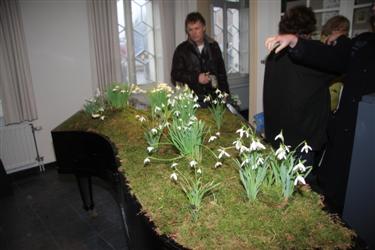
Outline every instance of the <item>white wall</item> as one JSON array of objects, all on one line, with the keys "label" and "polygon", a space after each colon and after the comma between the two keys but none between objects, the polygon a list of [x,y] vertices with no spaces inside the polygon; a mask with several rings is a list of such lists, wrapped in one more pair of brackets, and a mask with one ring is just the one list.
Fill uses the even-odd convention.
[{"label": "white wall", "polygon": [[37,133],[37,138],[40,154],[45,157],[45,163],[53,162],[55,159],[50,131],[82,107],[85,99],[92,97],[90,58],[89,57],[89,41],[86,2],[82,0],[21,0],[20,3],[27,47],[29,56],[32,78],[34,88],[39,119],[33,123],[37,126],[42,126],[42,130]]}]

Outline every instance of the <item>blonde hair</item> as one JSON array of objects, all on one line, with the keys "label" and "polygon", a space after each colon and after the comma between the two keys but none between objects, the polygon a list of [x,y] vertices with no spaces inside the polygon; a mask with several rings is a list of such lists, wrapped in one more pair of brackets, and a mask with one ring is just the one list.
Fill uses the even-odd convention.
[{"label": "blonde hair", "polygon": [[321,33],[322,35],[327,36],[331,35],[333,31],[337,31],[344,32],[347,36],[350,28],[350,21],[345,17],[341,15],[338,15],[331,18],[323,25]]}]

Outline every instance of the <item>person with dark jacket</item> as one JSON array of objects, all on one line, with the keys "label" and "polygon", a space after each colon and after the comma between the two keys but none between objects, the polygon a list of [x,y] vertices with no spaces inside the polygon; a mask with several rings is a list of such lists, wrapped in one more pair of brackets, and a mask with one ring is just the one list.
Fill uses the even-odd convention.
[{"label": "person with dark jacket", "polygon": [[193,12],[188,14],[185,21],[185,29],[188,36],[188,39],[180,44],[178,46],[175,50],[173,58],[171,76],[173,84],[187,84],[191,90],[193,90],[198,97],[200,103],[208,95],[215,96],[215,91],[217,88],[221,91],[229,94],[229,90],[224,62],[222,56],[220,48],[217,42],[212,39],[205,34],[205,21],[202,15],[197,12]]},{"label": "person with dark jacket", "polygon": [[[326,152],[322,164],[318,173],[318,180],[332,206],[337,209],[337,213],[342,213],[345,199],[346,188],[350,169],[350,164],[355,132],[358,107],[358,103],[363,95],[375,93],[375,33],[363,33],[352,40],[349,49],[342,48],[335,46],[329,46],[302,39],[292,34],[280,35],[266,39],[266,48],[271,49],[278,45],[275,53],[282,51],[290,56],[294,60],[302,64],[343,74],[345,74],[343,81],[344,87],[339,107],[332,122],[334,133],[327,146]],[[302,87],[305,82],[301,82]],[[282,50],[287,47],[288,49]]]},{"label": "person with dark jacket", "polygon": [[[282,131],[285,144],[290,146],[296,150],[296,156],[305,161],[305,165],[310,166],[314,166],[315,156],[317,151],[321,150],[325,144],[327,139],[326,134],[326,126],[329,118],[330,106],[329,84],[333,77],[332,75],[295,62],[285,50],[277,54],[271,52],[266,61],[263,96],[264,119],[265,125],[265,137],[276,150],[279,146],[280,141],[273,139]],[[301,37],[310,37],[315,28],[316,20],[313,11],[309,8],[302,6],[298,6],[288,10],[282,18],[279,24],[279,34],[291,33]],[[300,151],[301,148],[295,148],[305,141],[313,150],[305,154]]]}]

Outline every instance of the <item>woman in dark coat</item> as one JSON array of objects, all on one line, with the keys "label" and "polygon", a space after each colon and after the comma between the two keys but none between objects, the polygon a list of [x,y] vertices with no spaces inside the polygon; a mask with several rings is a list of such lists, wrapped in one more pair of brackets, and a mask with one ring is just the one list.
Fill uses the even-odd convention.
[{"label": "woman in dark coat", "polygon": [[350,49],[327,46],[299,38],[293,35],[281,35],[269,38],[266,42],[267,48],[272,49],[277,43],[279,46],[275,52],[277,53],[287,47],[288,54],[295,60],[309,66],[346,74],[343,80],[344,86],[339,108],[331,125],[334,132],[328,143],[324,159],[318,174],[318,179],[323,188],[328,199],[340,214],[343,208],[352,152],[358,107],[358,103],[365,94],[375,93],[375,33],[363,33],[352,40]]}]

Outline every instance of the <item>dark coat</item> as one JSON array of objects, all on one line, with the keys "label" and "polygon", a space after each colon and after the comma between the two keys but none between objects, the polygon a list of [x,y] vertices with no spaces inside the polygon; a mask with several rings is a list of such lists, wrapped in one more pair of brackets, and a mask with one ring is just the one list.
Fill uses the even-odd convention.
[{"label": "dark coat", "polygon": [[205,95],[210,95],[214,96],[215,89],[209,84],[204,85],[199,83],[198,80],[199,74],[208,72],[212,75],[216,76],[218,83],[218,87],[220,90],[229,94],[229,90],[225,67],[221,52],[217,42],[207,37],[205,40],[205,44],[201,54],[195,44],[189,40],[182,42],[175,50],[173,58],[171,76],[172,82],[175,86],[178,83],[187,84],[195,93],[201,102],[203,100]]},{"label": "dark coat", "polygon": [[375,92],[375,33],[364,33],[353,39],[349,49],[337,48],[326,46],[318,46],[306,40],[299,40],[296,47],[290,50],[291,56],[297,60],[306,64],[316,67],[319,67],[346,74],[343,79],[344,87],[339,108],[334,117],[330,125],[333,132],[328,143],[324,159],[318,173],[318,180],[322,184],[327,196],[341,212],[343,207],[350,166],[358,108],[358,103],[363,95],[369,94]]},{"label": "dark coat", "polygon": [[290,145],[294,148],[304,140],[315,150],[319,150],[325,143],[327,139],[326,132],[326,125],[328,122],[329,113],[330,109],[329,84],[333,77],[332,75],[296,63],[291,59],[286,50],[276,54],[272,53],[267,57],[264,82],[263,99],[265,130],[265,134],[266,138],[275,148],[279,147],[279,141],[273,140],[282,130],[286,145]]}]

